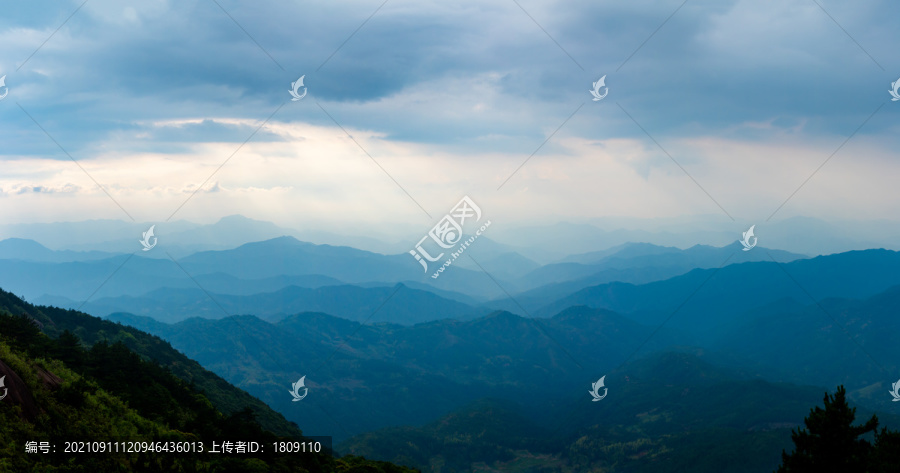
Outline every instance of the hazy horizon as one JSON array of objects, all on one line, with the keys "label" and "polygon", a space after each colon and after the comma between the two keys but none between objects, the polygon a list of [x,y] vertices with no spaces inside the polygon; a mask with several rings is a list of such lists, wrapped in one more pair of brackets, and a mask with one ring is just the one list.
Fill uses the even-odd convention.
[{"label": "hazy horizon", "polygon": [[[52,250],[131,252],[141,248],[134,237],[153,225],[157,236],[165,243],[181,246],[192,245],[196,251],[207,249],[230,249],[242,244],[284,236],[291,236],[310,243],[352,247],[383,254],[407,253],[429,228],[415,225],[384,227],[385,232],[354,232],[350,229],[293,228],[240,215],[231,215],[208,223],[180,220],[168,223],[134,222],[123,220],[82,220],[0,224],[0,241],[9,238],[32,239]],[[495,219],[490,232],[484,236],[512,249],[526,251],[539,247],[549,249],[548,256],[530,255],[538,262],[544,264],[575,254],[606,250],[627,243],[644,243],[684,249],[697,245],[721,247],[740,241],[742,232],[734,223],[715,216],[692,216],[680,218],[633,219],[596,219],[576,223],[567,221],[508,224]],[[755,225],[755,232],[761,247],[784,250],[811,256],[874,248],[900,250],[900,224],[888,221],[844,222],[837,224],[806,217],[794,217],[764,225]],[[214,235],[199,232],[227,222],[228,234]],[[550,249],[547,240],[553,238],[569,244]],[[78,229],[77,233],[63,232],[61,228]],[[204,241],[204,236],[213,240]]]}]

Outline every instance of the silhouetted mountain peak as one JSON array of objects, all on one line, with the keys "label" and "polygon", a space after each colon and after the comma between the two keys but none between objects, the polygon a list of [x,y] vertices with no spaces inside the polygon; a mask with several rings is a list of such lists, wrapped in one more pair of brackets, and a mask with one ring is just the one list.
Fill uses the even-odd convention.
[{"label": "silhouetted mountain peak", "polygon": [[51,250],[35,240],[20,238],[9,238],[4,240],[0,241],[0,259],[4,259],[41,262],[64,262],[100,259],[106,257],[113,256],[113,253],[107,253],[98,251],[84,252],[65,250]]},{"label": "silhouetted mountain peak", "polygon": [[309,246],[315,246],[311,243],[301,241],[292,236],[284,235],[286,236],[282,236],[257,242],[253,242],[242,245],[238,248],[276,247],[282,246],[286,247]]},{"label": "silhouetted mountain peak", "polygon": [[41,244],[33,240],[18,238],[9,238],[0,241],[0,249],[14,251],[52,251]]},{"label": "silhouetted mountain peak", "polygon": [[644,242],[631,242],[620,245],[621,249],[616,253],[626,252],[630,252],[646,254],[651,252],[655,253],[674,252],[680,251],[678,248],[674,247],[660,245]]},{"label": "silhouetted mountain peak", "polygon": [[504,310],[498,310],[490,313],[483,318],[488,319],[494,318],[500,320],[515,320],[522,319],[522,317]]},{"label": "silhouetted mountain peak", "polygon": [[883,258],[898,254],[899,252],[882,248],[876,249],[854,250],[845,252],[818,256],[812,259],[812,261],[836,261],[840,262],[849,261],[858,261],[862,260],[869,261],[878,261]]},{"label": "silhouetted mountain peak", "polygon": [[239,214],[235,214],[233,215],[225,216],[218,220],[216,224],[241,223],[252,223],[261,222],[263,221],[253,219]]},{"label": "silhouetted mountain peak", "polygon": [[527,322],[526,318],[517,315],[503,310],[499,310],[491,313],[480,319],[473,321],[476,323],[483,323],[508,326],[513,325],[517,325]]}]

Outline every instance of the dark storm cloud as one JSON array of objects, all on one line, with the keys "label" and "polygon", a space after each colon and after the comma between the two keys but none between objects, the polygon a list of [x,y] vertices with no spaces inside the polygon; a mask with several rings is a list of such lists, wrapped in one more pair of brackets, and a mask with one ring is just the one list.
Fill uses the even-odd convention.
[{"label": "dark storm cloud", "polygon": [[[897,38],[886,3],[823,6],[853,35],[853,40],[812,2],[765,3],[690,1],[656,31],[682,2],[587,2],[565,3],[520,2],[527,14],[512,2],[455,4],[390,1],[348,40],[381,2],[346,2],[321,5],[220,1],[231,19],[213,2],[106,2],[99,0],[87,3],[19,71],[15,70],[81,3],[23,2],[11,6],[0,22],[9,46],[0,56],[11,94],[0,106],[4,155],[46,153],[45,137],[15,104],[19,104],[70,152],[85,152],[116,133],[136,131],[159,120],[237,118],[261,121],[287,102],[273,119],[333,125],[312,100],[318,101],[345,127],[374,130],[391,139],[499,150],[521,143],[523,150],[536,146],[582,103],[588,102],[563,132],[595,139],[643,134],[616,105],[616,101],[656,137],[730,133],[751,138],[758,131],[734,129],[747,122],[767,122],[777,129],[804,125],[809,132],[848,135],[887,98],[886,88],[900,67],[892,51]],[[168,141],[243,141],[253,130],[213,130],[187,127],[165,133],[146,130],[164,151]],[[304,74],[310,97],[301,103],[289,103],[288,84]],[[590,102],[590,83],[606,73],[611,95],[601,103]],[[891,120],[873,120],[862,133],[876,133],[890,126]],[[277,139],[261,133],[254,140]]]}]

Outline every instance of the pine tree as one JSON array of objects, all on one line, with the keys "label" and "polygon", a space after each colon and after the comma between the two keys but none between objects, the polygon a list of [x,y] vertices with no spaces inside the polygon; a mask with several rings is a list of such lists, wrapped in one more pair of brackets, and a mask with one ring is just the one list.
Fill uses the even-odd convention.
[{"label": "pine tree", "polygon": [[70,368],[78,372],[82,370],[85,359],[85,353],[78,336],[68,330],[64,330],[57,340],[56,346],[53,355],[64,362]]},{"label": "pine tree", "polygon": [[[825,409],[817,407],[811,410],[805,421],[806,429],[798,429],[792,432],[792,438],[796,449],[790,454],[782,452],[782,465],[778,468],[777,473],[862,473],[870,471],[869,463],[874,451],[873,446],[867,441],[858,437],[877,430],[878,420],[874,414],[864,425],[852,426],[855,419],[856,408],[850,408],[846,401],[844,386],[839,386],[833,396],[826,393],[824,400]],[[885,432],[884,437],[885,442],[894,440]]]},{"label": "pine tree", "polygon": [[897,472],[900,468],[900,432],[887,430],[883,428],[875,437],[875,449],[874,454],[871,460],[871,473],[884,473]]}]

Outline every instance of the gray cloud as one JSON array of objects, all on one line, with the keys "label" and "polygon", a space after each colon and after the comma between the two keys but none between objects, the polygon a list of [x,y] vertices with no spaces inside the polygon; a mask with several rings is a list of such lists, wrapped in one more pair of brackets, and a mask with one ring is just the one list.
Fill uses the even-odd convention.
[{"label": "gray cloud", "polygon": [[[81,3],[16,2],[0,20],[0,74],[6,74],[11,94],[0,103],[0,165],[10,167],[3,177],[6,192],[44,193],[71,179],[95,191],[85,176],[55,176],[46,183],[31,175],[16,176],[15,166],[46,172],[36,158],[69,161],[57,143],[79,162],[105,159],[91,169],[102,184],[131,181],[109,171],[118,158],[126,171],[138,154],[145,173],[156,169],[158,154],[177,156],[177,160],[217,167],[273,113],[272,120],[229,166],[260,156],[297,154],[307,159],[294,172],[327,174],[326,165],[337,155],[368,166],[372,164],[319,107],[323,108],[405,186],[451,170],[450,160],[494,166],[489,169],[460,168],[501,182],[577,110],[512,183],[546,201],[546,195],[571,193],[571,201],[593,189],[571,188],[578,175],[596,171],[620,192],[645,184],[658,202],[692,184],[645,133],[643,129],[729,207],[754,200],[731,192],[720,182],[770,192],[763,213],[779,203],[882,105],[813,184],[823,183],[835,164],[857,165],[861,176],[873,176],[872,167],[898,144],[897,103],[888,102],[887,86],[900,76],[900,63],[892,52],[900,37],[886,1],[851,4],[820,2],[841,25],[837,25],[813,2],[691,0],[656,31],[682,2],[545,2],[519,0],[527,14],[513,2],[420,2],[391,0],[348,40],[381,2],[355,1],[312,4],[219,0],[240,28],[210,0],[142,2],[91,0],[20,68],[15,70]],[[224,195],[234,190],[291,186],[256,174],[252,184],[225,178],[208,191]],[[166,177],[177,192],[189,192],[213,171],[202,168],[192,174]],[[315,157],[301,137],[273,131],[287,123],[317,135]],[[288,87],[302,74],[310,94],[301,102],[289,102]],[[602,102],[591,102],[588,88],[604,74],[610,93]],[[602,173],[622,167],[644,180],[634,185]],[[340,192],[329,180],[303,183],[324,195]],[[787,143],[810,152],[800,158],[765,144]],[[700,151],[692,143],[721,140]],[[728,147],[724,142],[746,144],[738,153]],[[778,181],[758,184],[778,170]],[[57,172],[79,170],[68,163]],[[711,202],[691,186],[704,204]],[[660,175],[674,182],[661,186]]]},{"label": "gray cloud", "polygon": [[[376,7],[376,3],[356,2],[312,6],[297,4],[220,2],[266,51],[262,50],[212,2],[119,3],[99,1],[86,4],[21,70],[9,75],[13,99],[0,103],[0,120],[13,124],[0,132],[0,139],[11,145],[4,154],[44,153],[33,123],[11,101],[17,101],[68,150],[107,139],[110,132],[135,129],[136,123],[160,119],[233,117],[263,119],[288,99],[287,87],[304,73],[310,96],[338,114],[342,126],[373,129],[395,139],[479,147],[499,138],[500,147],[523,140],[540,141],[588,97],[589,83],[605,73],[612,94],[601,104],[589,103],[565,132],[594,138],[599,127],[608,135],[642,136],[642,132],[614,105],[618,101],[650,132],[661,137],[720,132],[745,122],[797,123],[802,120],[810,132],[848,135],[885,99],[891,73],[881,71],[813,2],[769,3],[690,1],[616,73],[616,69],[681,2],[618,5],[612,2],[553,3],[521,2],[525,8],[566,50],[562,52],[515,3],[447,5],[436,3],[390,1],[337,52],[333,53]],[[891,51],[899,33],[889,28],[888,2],[859,6],[825,5],[884,67],[900,69]],[[7,36],[34,28],[33,38],[2,54],[5,68],[21,62],[78,4],[16,4],[14,14],[0,21]],[[330,125],[330,120],[310,99],[282,110],[276,118]],[[195,135],[159,137],[166,140],[204,141],[211,136],[199,130]],[[876,133],[891,125],[889,121],[873,120],[863,132]],[[471,111],[483,99],[489,100],[483,114]],[[234,130],[233,140],[244,140],[243,130]],[[418,102],[404,99],[428,91]]]}]

